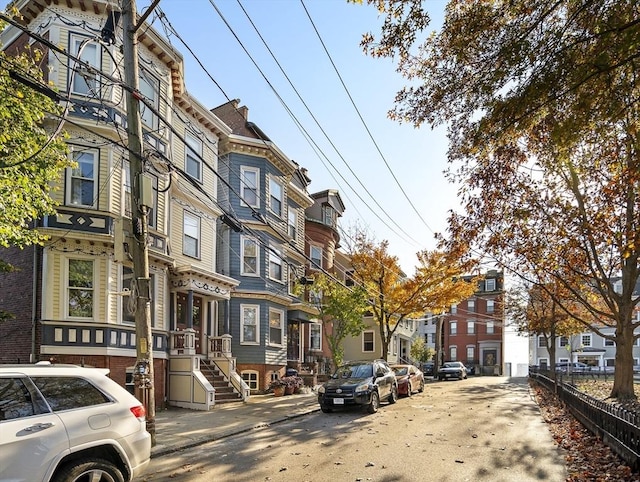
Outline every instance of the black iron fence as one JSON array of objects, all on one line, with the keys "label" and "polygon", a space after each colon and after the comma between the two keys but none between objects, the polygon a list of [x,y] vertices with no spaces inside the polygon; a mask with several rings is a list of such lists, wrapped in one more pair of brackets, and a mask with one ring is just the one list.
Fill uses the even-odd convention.
[{"label": "black iron fence", "polygon": [[640,414],[617,405],[601,401],[579,391],[570,382],[577,377],[585,378],[591,375],[585,373],[573,374],[557,374],[554,381],[552,372],[530,369],[529,377],[546,388],[556,393],[559,399],[563,401],[574,416],[589,430],[596,435],[635,470],[640,470]]}]

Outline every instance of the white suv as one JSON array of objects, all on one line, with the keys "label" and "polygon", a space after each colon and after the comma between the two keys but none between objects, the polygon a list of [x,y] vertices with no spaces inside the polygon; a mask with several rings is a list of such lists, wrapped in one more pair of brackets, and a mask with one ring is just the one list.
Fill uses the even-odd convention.
[{"label": "white suv", "polygon": [[0,365],[0,480],[59,482],[119,482],[128,481],[142,474],[150,460],[151,438],[146,430],[145,409],[133,395],[108,377],[109,369],[88,368],[66,365],[37,364],[33,365]]}]

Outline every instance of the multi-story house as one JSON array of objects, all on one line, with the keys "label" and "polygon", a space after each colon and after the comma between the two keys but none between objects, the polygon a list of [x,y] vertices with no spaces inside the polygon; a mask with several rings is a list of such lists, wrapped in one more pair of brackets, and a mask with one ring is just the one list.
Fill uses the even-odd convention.
[{"label": "multi-story house", "polygon": [[[339,219],[346,209],[338,190],[330,189],[311,194],[314,203],[305,210],[305,250],[308,259],[306,273],[311,278],[315,272],[323,271],[331,274],[347,285],[352,281],[349,276],[350,266],[348,256],[339,251],[340,244]],[[332,324],[313,317],[310,323],[302,324],[302,353],[291,353],[290,364],[299,365],[306,371],[325,375],[331,373],[333,369],[331,365],[332,356],[326,336],[332,334]],[[311,290],[306,292],[306,296],[319,296]]]},{"label": "multi-story house", "polygon": [[477,374],[503,374],[504,352],[503,337],[504,315],[503,304],[504,280],[502,271],[489,270],[478,283],[478,288],[474,295],[451,307],[448,313],[443,315],[442,336],[442,355],[445,359],[439,361],[461,361],[468,365],[473,365]]},{"label": "multi-story house", "polygon": [[310,182],[305,170],[287,157],[265,134],[257,125],[248,120],[248,109],[235,100],[213,109],[213,113],[232,128],[232,133],[221,142],[219,170],[220,176],[219,203],[230,215],[232,222],[225,218],[229,226],[221,224],[218,241],[220,271],[238,280],[239,284],[232,293],[229,305],[228,319],[233,353],[237,358],[237,370],[252,391],[264,391],[271,381],[285,374],[289,355],[301,354],[300,326],[309,321],[314,311],[302,301],[299,280],[304,277],[305,257],[305,211],[313,202],[306,189]]},{"label": "multi-story house", "polygon": [[[216,271],[218,219],[222,213],[216,202],[218,147],[232,129],[188,95],[184,88],[182,56],[151,28],[141,29],[138,39],[140,70],[140,90],[145,100],[141,113],[144,138],[144,165],[145,205],[148,209],[148,237],[139,239],[140,228],[131,217],[131,184],[126,137],[126,108],[122,80],[122,33],[117,31],[114,39],[101,39],[101,30],[107,19],[110,2],[98,1],[41,2],[21,0],[14,3],[21,13],[24,29],[12,27],[3,32],[1,40],[6,52],[10,54],[30,43],[45,50],[43,67],[48,79],[69,99],[67,130],[70,155],[77,165],[66,170],[58,190],[53,194],[60,205],[56,214],[42,219],[37,228],[50,236],[49,242],[13,258],[20,269],[18,277],[10,273],[2,276],[2,304],[17,315],[13,322],[0,325],[1,362],[50,360],[109,368],[113,379],[131,388],[137,340],[131,300],[137,289],[130,253],[132,243],[147,243],[148,249],[156,405],[160,406],[166,400],[187,406],[211,406],[215,391],[199,371],[199,359],[211,357],[211,337],[218,334],[232,289],[238,282]],[[60,52],[67,52],[83,60],[82,65]],[[10,333],[22,333],[16,346]],[[46,45],[60,47],[56,52]]]}]

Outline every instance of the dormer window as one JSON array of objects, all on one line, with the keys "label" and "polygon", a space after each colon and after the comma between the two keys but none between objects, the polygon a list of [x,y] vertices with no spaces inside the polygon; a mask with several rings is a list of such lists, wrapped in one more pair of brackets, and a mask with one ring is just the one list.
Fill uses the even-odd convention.
[{"label": "dormer window", "polygon": [[323,223],[328,226],[332,227],[336,227],[336,218],[337,218],[335,209],[329,205],[323,205],[322,208]]}]

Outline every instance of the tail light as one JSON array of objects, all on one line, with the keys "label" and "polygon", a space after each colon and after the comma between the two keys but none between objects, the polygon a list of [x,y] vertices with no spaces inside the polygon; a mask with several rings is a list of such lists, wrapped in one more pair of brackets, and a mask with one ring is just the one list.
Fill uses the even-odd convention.
[{"label": "tail light", "polygon": [[140,420],[140,421],[144,421],[145,419],[146,411],[144,407],[145,406],[140,405],[139,406],[135,406],[130,408],[130,410],[134,416]]}]

